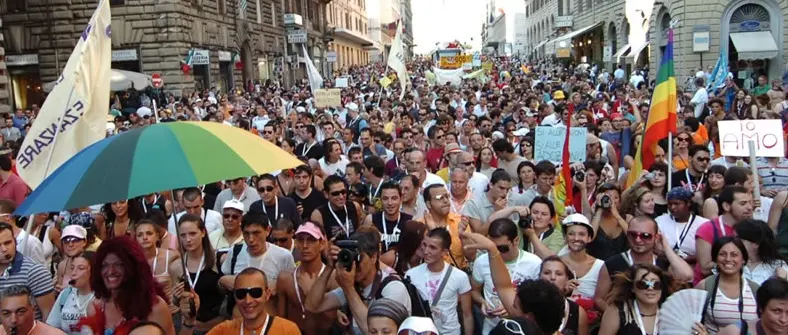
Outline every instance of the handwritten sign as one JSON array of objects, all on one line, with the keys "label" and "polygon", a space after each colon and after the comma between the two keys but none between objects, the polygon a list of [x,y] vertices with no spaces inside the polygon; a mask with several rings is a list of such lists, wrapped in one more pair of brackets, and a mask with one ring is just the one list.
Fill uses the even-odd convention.
[{"label": "handwritten sign", "polygon": [[379,83],[383,88],[387,88],[392,82],[392,80],[387,77],[384,77],[380,79]]},{"label": "handwritten sign", "polygon": [[755,141],[756,156],[761,157],[783,157],[785,152],[785,144],[783,138],[782,124],[780,120],[752,120],[730,121],[718,121],[721,152],[723,156],[749,157],[748,142]]},{"label": "handwritten sign", "polygon": [[[548,160],[555,163],[561,162],[565,137],[566,137],[566,127],[558,127],[540,126],[536,129],[534,153],[535,161]],[[569,149],[571,162],[581,162],[586,160],[586,143],[587,129],[582,127],[571,127]]]},{"label": "handwritten sign", "polygon": [[335,81],[335,87],[338,88],[347,88],[348,86],[349,78],[347,77],[337,77]]},{"label": "handwritten sign", "polygon": [[332,89],[317,89],[314,95],[315,99],[315,107],[317,108],[336,107],[341,105],[341,90],[336,88]]},{"label": "handwritten sign", "polygon": [[446,56],[440,57],[440,69],[456,69],[462,67],[466,63],[471,63],[472,65],[473,59],[473,55],[458,55],[456,56]]}]

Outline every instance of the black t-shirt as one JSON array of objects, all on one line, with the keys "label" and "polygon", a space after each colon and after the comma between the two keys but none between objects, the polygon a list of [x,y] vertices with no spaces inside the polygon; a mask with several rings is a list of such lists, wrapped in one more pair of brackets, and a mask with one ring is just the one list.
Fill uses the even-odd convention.
[{"label": "black t-shirt", "polygon": [[383,227],[383,218],[384,212],[373,214],[372,218],[372,222],[381,234],[381,241],[382,253],[384,253],[398,245],[400,234],[406,222],[412,219],[412,216],[408,214],[400,212],[399,216],[399,220],[386,220],[386,228]]},{"label": "black t-shirt", "polygon": [[321,144],[317,142],[311,145],[304,143],[298,144],[295,150],[295,154],[298,156],[303,156],[312,159],[318,160],[324,156],[324,150]]},{"label": "black t-shirt", "polygon": [[302,198],[295,192],[291,193],[288,197],[294,201],[296,205],[302,205],[303,209],[301,216],[302,221],[308,221],[310,217],[314,210],[323,205],[327,203],[327,199],[325,197],[322,192],[318,192],[316,189],[312,188],[311,192],[306,198]]},{"label": "black t-shirt", "polygon": [[287,218],[293,222],[294,227],[301,225],[301,217],[298,213],[295,202],[291,198],[285,197],[277,197],[278,201],[277,206],[273,206],[264,205],[263,200],[258,200],[250,205],[249,212],[260,213],[266,214],[270,225],[273,225],[278,219]]},{"label": "black t-shirt", "polygon": [[692,184],[692,190],[693,192],[698,190],[698,186],[703,183],[706,179],[704,173],[700,176],[696,177],[689,173],[686,168],[672,173],[672,179],[671,184],[672,188],[679,187],[683,187],[687,186],[689,180]]}]

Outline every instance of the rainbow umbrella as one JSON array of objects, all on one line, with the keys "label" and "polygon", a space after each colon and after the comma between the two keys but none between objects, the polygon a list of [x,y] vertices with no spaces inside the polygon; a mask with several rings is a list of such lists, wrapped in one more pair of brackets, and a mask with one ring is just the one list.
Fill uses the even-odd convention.
[{"label": "rainbow umbrella", "polygon": [[26,199],[16,210],[16,214],[21,215],[65,210],[126,199],[161,191],[206,184],[218,181],[262,174],[298,166],[304,164],[295,157],[256,135],[241,129],[219,123],[207,122],[171,122],[151,125],[104,139],[82,150],[50,174]]}]

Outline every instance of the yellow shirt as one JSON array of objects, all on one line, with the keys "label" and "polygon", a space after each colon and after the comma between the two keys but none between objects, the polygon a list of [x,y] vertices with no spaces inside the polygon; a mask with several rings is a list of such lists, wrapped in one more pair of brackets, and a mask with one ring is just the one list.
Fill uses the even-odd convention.
[{"label": "yellow shirt", "polygon": [[[463,269],[467,269],[469,264],[463,253],[462,242],[459,235],[459,226],[462,216],[456,213],[450,212],[447,217],[446,222],[451,238],[450,253],[444,258],[448,263],[453,265],[458,268]],[[430,214],[426,213],[423,218],[416,220],[425,223],[429,227],[434,228],[434,223],[432,222],[432,218]],[[467,227],[465,231],[469,231]]]},{"label": "yellow shirt", "polygon": [[436,172],[436,175],[443,179],[444,181],[444,182],[448,183],[450,182],[449,177],[449,168],[447,167],[445,167]]}]

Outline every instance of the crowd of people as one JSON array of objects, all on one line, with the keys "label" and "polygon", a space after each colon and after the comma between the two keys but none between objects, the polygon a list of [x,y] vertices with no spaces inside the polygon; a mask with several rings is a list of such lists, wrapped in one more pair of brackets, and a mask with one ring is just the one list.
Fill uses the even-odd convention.
[{"label": "crowd of people", "polygon": [[[378,83],[386,68],[376,64],[339,71],[351,84],[342,90],[342,105],[319,109],[306,82],[287,88],[272,80],[224,92],[213,89],[160,99],[158,111],[150,112],[150,98],[126,92],[113,101],[114,122],[108,126],[108,137],[157,122],[206,121],[246,129],[304,161],[302,166],[83,208],[19,218],[13,212],[29,191],[14,171],[14,156],[38,108],[8,116],[2,134],[8,151],[0,156],[0,334],[424,334],[561,334],[566,335],[659,334],[661,305],[674,293],[691,288],[709,292],[690,334],[788,334],[788,159],[721,156],[717,121],[736,119],[788,119],[783,87],[763,77],[751,92],[739,88],[731,76],[722,87],[707,89],[708,78],[701,70],[693,79],[695,85],[680,90],[677,132],[672,143],[661,141],[657,161],[626,187],[648,117],[652,90],[647,72],[637,71],[629,81],[617,69],[612,75],[596,67],[537,64],[526,67],[513,60],[496,60],[489,78],[463,80],[459,86],[429,81],[430,61],[418,60],[408,64],[411,79],[401,102],[398,85],[382,89]],[[571,162],[573,197],[568,206],[557,191],[561,162],[538,161],[540,140],[535,135],[537,127],[586,127],[586,160]],[[124,105],[130,98],[140,99],[138,110]]]}]

